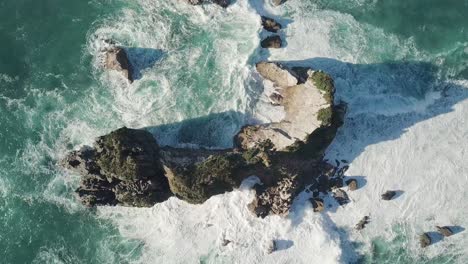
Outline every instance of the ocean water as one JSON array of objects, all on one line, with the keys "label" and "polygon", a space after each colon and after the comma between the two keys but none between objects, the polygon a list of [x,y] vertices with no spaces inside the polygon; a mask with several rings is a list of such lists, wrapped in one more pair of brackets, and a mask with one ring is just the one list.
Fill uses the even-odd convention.
[{"label": "ocean water", "polygon": [[[0,212],[0,263],[468,263],[468,223],[468,122],[468,19],[468,1],[464,0],[352,0],[290,0],[281,7],[274,7],[266,0],[237,0],[226,10],[213,5],[189,6],[178,0],[116,0],[66,1],[0,0]],[[123,126],[149,129],[162,145],[220,148],[231,146],[231,137],[247,122],[264,122],[278,119],[282,113],[269,108],[261,94],[262,85],[254,71],[254,63],[262,59],[278,60],[325,70],[335,78],[338,99],[348,103],[349,108],[344,125],[327,152],[327,159],[350,160],[349,177],[356,177],[364,187],[349,194],[353,202],[341,208],[329,201],[331,208],[323,214],[314,214],[302,193],[289,216],[258,219],[249,214],[246,206],[254,196],[250,188],[255,179],[247,179],[239,190],[212,198],[202,205],[190,205],[174,198],[148,209],[101,207],[91,210],[82,207],[73,195],[80,177],[63,170],[56,164],[68,151],[93,142],[94,138]],[[136,81],[130,85],[117,74],[99,69],[100,51],[108,38],[128,48],[132,64],[138,69]],[[269,51],[258,49],[259,40],[266,34],[260,31],[259,15],[268,15],[279,20],[286,28],[280,33],[286,41],[286,48]],[[423,250],[418,246],[418,233],[434,230],[435,225],[459,226],[460,232]],[[402,190],[396,200],[384,203],[378,197],[387,189]],[[265,253],[265,244],[272,239],[280,240],[280,250],[270,255]],[[370,215],[371,223],[360,233],[352,228],[365,215]],[[233,241],[227,248],[220,245],[223,236]]]}]

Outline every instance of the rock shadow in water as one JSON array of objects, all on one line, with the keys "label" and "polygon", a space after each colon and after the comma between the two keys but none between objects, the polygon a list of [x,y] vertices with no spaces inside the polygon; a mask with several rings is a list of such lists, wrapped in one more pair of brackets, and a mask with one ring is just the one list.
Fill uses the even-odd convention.
[{"label": "rock shadow in water", "polygon": [[143,71],[147,69],[151,68],[159,61],[164,57],[165,53],[163,50],[150,48],[146,48],[126,47],[125,50],[127,54],[130,63],[132,67],[133,72],[132,76],[134,80],[140,80],[143,76]]}]

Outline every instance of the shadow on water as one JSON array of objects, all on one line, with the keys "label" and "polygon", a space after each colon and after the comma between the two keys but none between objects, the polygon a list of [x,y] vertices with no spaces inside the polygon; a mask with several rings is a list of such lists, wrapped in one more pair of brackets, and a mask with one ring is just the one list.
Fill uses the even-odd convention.
[{"label": "shadow on water", "polygon": [[136,80],[143,78],[143,71],[147,69],[152,68],[158,61],[162,60],[165,54],[163,50],[158,49],[146,48],[141,48],[129,47],[125,49],[131,65],[133,69],[133,79]]},{"label": "shadow on water", "polygon": [[144,128],[153,134],[160,144],[164,146],[183,147],[191,146],[195,147],[212,148],[228,148],[232,147],[233,139],[234,135],[238,132],[248,116],[245,114],[235,111],[225,111],[227,112],[215,113],[205,116],[168,124]]}]

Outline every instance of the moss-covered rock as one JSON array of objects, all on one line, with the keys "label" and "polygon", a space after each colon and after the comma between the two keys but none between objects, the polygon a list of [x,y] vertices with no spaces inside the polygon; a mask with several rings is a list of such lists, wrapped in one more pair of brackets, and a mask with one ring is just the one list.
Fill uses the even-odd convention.
[{"label": "moss-covered rock", "polygon": [[246,162],[241,153],[235,153],[229,152],[217,154],[210,156],[204,161],[193,164],[182,165],[181,163],[168,161],[166,164],[166,172],[168,177],[171,190],[176,196],[190,203],[202,203],[214,195],[220,194],[231,191],[239,185],[250,169],[250,165]]},{"label": "moss-covered rock", "polygon": [[96,152],[96,162],[101,169],[101,173],[109,178],[115,178],[122,181],[132,181],[152,178],[153,176],[162,174],[162,167],[159,160],[159,147],[156,141],[150,133],[144,130],[129,129],[124,127],[99,138],[95,144]]},{"label": "moss-covered rock", "polygon": [[328,74],[322,71],[315,71],[310,77],[312,81],[317,88],[325,93],[324,97],[328,103],[333,104],[334,94],[335,93],[334,82],[331,76]]},{"label": "moss-covered rock", "polygon": [[317,119],[321,121],[322,122],[322,126],[327,126],[331,125],[333,113],[332,107],[326,107],[328,108],[323,108],[318,111]]}]

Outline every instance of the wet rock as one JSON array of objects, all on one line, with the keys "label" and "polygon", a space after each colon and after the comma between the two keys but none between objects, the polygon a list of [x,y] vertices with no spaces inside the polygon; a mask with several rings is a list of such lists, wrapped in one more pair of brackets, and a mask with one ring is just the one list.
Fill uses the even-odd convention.
[{"label": "wet rock", "polygon": [[230,244],[232,241],[228,240],[224,238],[222,242],[222,246],[224,247]]},{"label": "wet rock", "polygon": [[274,93],[269,96],[269,98],[270,100],[273,105],[282,105],[284,97],[283,99],[283,96],[279,93]]},{"label": "wet rock", "polygon": [[280,36],[278,35],[272,35],[274,36],[269,36],[262,40],[261,43],[261,47],[264,48],[281,48],[282,46],[282,41]]},{"label": "wet rock", "polygon": [[339,188],[343,187],[343,178],[339,177],[334,177],[330,179],[329,180],[329,189]]},{"label": "wet rock", "polygon": [[266,253],[269,254],[270,254],[276,251],[277,249],[277,244],[275,240],[272,240],[267,244],[266,249]]},{"label": "wet rock", "polygon": [[394,191],[386,191],[385,193],[381,195],[382,200],[389,200],[393,199],[396,194],[396,192]]},{"label": "wet rock", "polygon": [[270,214],[284,216],[289,213],[289,212],[293,199],[299,190],[299,185],[297,181],[298,180],[296,175],[288,177],[284,177],[272,186],[267,188],[263,191],[257,194],[257,196],[251,204],[249,204],[249,209],[253,212],[259,217],[265,217]]},{"label": "wet rock", "polygon": [[420,235],[419,239],[421,248],[424,248],[432,244],[432,242],[431,238],[428,233],[424,233]]},{"label": "wet rock", "polygon": [[346,192],[340,189],[335,189],[333,192],[333,196],[337,202],[341,205],[342,205],[346,204],[350,202],[349,198]]},{"label": "wet rock", "polygon": [[346,185],[347,185],[349,190],[352,191],[354,191],[358,189],[358,183],[356,179],[350,179],[346,181]]},{"label": "wet rock", "polygon": [[286,2],[288,0],[272,0],[272,3],[277,6],[278,6]]},{"label": "wet rock", "polygon": [[114,70],[119,72],[127,79],[131,82],[133,82],[133,70],[128,58],[127,54],[123,48],[117,47],[113,47],[111,48],[106,50],[105,53],[105,57],[104,68],[110,70]]},{"label": "wet rock", "polygon": [[[214,3],[220,5],[220,6],[225,8],[229,6],[231,1],[229,0],[210,0]],[[210,1],[202,0],[187,0],[188,3],[194,5],[199,5]]]},{"label": "wet rock", "polygon": [[221,6],[222,7],[226,8],[227,7],[230,5],[231,0],[213,0],[213,2]]},{"label": "wet rock", "polygon": [[281,24],[280,24],[274,20],[274,19],[263,16],[261,18],[263,28],[268,31],[276,33],[276,32],[282,28]]},{"label": "wet rock", "polygon": [[322,212],[324,209],[324,201],[322,199],[318,198],[313,198],[309,200],[312,204],[314,213],[315,212]]},{"label": "wet rock", "polygon": [[448,226],[444,226],[440,227],[441,226],[436,226],[437,230],[437,232],[438,232],[444,236],[444,237],[448,237],[454,234],[452,230]]},{"label": "wet rock", "polygon": [[370,219],[369,216],[364,216],[363,219],[361,219],[355,227],[357,230],[361,230],[365,228],[365,226],[369,223]]}]

